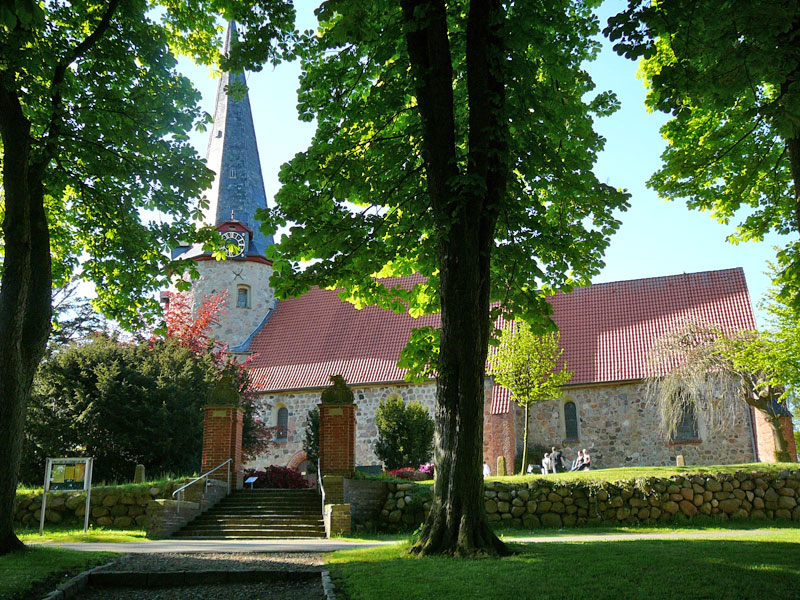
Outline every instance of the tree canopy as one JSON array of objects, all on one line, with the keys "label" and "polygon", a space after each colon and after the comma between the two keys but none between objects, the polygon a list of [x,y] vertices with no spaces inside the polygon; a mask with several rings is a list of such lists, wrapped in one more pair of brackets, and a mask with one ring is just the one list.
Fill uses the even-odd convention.
[{"label": "tree canopy", "polygon": [[560,361],[564,351],[560,346],[560,335],[557,331],[536,335],[527,323],[520,322],[503,329],[499,346],[489,360],[489,371],[498,383],[511,391],[511,399],[524,409],[524,435],[521,474],[524,474],[527,464],[530,407],[535,403],[558,398],[561,394],[561,387],[571,380],[572,373],[567,370],[566,361]]},{"label": "tree canopy", "polygon": [[605,32],[615,42],[615,51],[629,58],[642,59],[641,72],[648,90],[646,101],[648,108],[673,115],[661,130],[668,145],[662,156],[663,166],[651,178],[648,184],[666,199],[685,199],[690,208],[709,211],[721,223],[740,220],[729,241],[761,240],[769,232],[794,235],[792,240],[778,252],[780,294],[796,309],[800,309],[800,243],[796,239],[800,229],[800,5],[796,0],[705,2],[684,0],[630,1],[627,10],[610,19]]},{"label": "tree canopy", "polygon": [[[265,61],[276,60],[287,52],[293,35],[293,9],[289,0],[261,0],[255,4],[224,0],[201,0],[197,2],[129,0],[50,2],[21,0],[0,3],[0,216],[2,220],[0,306],[0,465],[0,555],[20,547],[10,518],[16,487],[26,400],[50,333],[51,287],[68,281],[75,272],[97,284],[97,306],[124,324],[132,324],[157,309],[157,302],[146,294],[164,285],[169,273],[191,265],[170,264],[165,251],[182,241],[219,241],[208,228],[196,233],[193,217],[200,215],[197,199],[213,178],[187,140],[187,131],[207,120],[198,107],[198,93],[175,69],[175,53],[186,53],[199,62],[228,69],[259,69]],[[247,34],[229,57],[220,57],[222,27],[217,18],[239,20]]]},{"label": "tree canopy", "polygon": [[[591,169],[604,141],[592,128],[593,118],[613,112],[618,103],[611,92],[597,92],[582,64],[596,55],[598,24],[589,1],[519,2],[377,1],[340,0],[323,2],[318,12],[320,29],[303,37],[299,49],[303,69],[298,103],[301,119],[318,122],[311,146],[281,168],[277,207],[264,215],[270,228],[289,225],[290,231],[271,252],[276,274],[271,280],[280,295],[300,294],[314,285],[344,288],[341,296],[359,306],[374,304],[415,315],[441,312],[442,331],[418,331],[412,338],[430,347],[409,356],[426,358],[438,346],[434,503],[415,552],[463,555],[507,552],[488,526],[480,496],[485,359],[494,317],[502,311],[540,325],[549,321],[546,294],[584,284],[601,268],[603,252],[617,226],[616,211],[627,208],[627,194],[597,180]],[[426,278],[409,289],[376,277],[407,275],[420,272]],[[490,316],[490,302],[499,302]]]}]

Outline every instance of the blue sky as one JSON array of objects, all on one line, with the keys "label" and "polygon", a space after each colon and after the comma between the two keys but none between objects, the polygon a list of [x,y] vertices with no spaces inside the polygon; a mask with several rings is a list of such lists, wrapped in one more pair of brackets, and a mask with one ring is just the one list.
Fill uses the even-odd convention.
[{"label": "blue sky", "polygon": [[[773,236],[760,243],[728,244],[724,238],[733,231],[735,222],[729,225],[718,224],[709,214],[688,210],[682,202],[666,202],[646,187],[645,182],[660,165],[660,156],[665,143],[658,132],[667,115],[648,113],[644,106],[645,90],[641,81],[636,78],[637,64],[616,55],[607,42],[598,60],[587,66],[599,90],[609,89],[616,92],[623,107],[612,116],[596,121],[596,129],[608,140],[594,170],[603,182],[628,190],[632,195],[630,209],[621,215],[622,225],[606,253],[606,266],[592,282],[597,283],[743,266],[759,324],[764,325],[763,316],[759,314],[758,303],[768,289],[767,262],[775,257],[774,246],[784,244],[778,236]],[[315,126],[298,121],[295,108],[299,67],[295,64],[285,64],[248,75],[248,84],[267,195],[270,204],[279,186],[277,175],[280,165],[308,146]],[[203,109],[212,113],[217,81],[205,68],[197,68],[182,61],[182,69],[203,95]],[[298,4],[298,27],[303,28],[313,27],[315,22],[311,10],[316,3],[302,0]],[[599,11],[603,26],[607,17],[621,10],[625,2],[610,0]],[[206,153],[207,134],[194,133],[192,141],[202,156]]]}]

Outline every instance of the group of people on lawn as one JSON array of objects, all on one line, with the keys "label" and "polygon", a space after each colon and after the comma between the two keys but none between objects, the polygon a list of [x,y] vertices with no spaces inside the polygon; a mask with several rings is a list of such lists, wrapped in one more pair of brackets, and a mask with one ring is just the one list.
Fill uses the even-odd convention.
[{"label": "group of people on lawn", "polygon": [[[541,463],[541,467],[529,464],[527,468],[527,473],[532,474],[535,470],[539,469],[541,474],[578,471],[579,470],[589,470],[591,467],[591,457],[587,449],[580,450],[570,469],[565,468],[563,454],[559,448],[553,447],[550,453],[545,453]],[[491,473],[488,463],[484,461],[483,468],[483,473],[484,477],[489,477]]]},{"label": "group of people on lawn", "polygon": [[[541,474],[564,472],[568,471],[589,470],[591,467],[591,458],[587,449],[579,450],[578,454],[572,465],[569,469],[564,465],[564,458],[560,448],[553,446],[550,453],[545,453],[541,463]],[[532,473],[535,468],[532,464],[528,466],[528,473]]]}]

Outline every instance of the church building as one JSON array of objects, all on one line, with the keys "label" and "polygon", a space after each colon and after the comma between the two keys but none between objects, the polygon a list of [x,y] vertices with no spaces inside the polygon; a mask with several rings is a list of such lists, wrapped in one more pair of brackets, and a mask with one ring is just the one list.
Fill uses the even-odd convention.
[{"label": "church building", "polygon": [[[198,247],[177,248],[172,255],[196,261],[200,279],[194,279],[191,293],[196,304],[206,296],[227,290],[227,307],[213,335],[240,355],[253,357],[249,363],[254,387],[260,397],[264,417],[278,432],[267,453],[247,466],[262,468],[269,465],[302,467],[306,457],[302,449],[307,413],[318,404],[331,375],[342,375],[354,391],[357,405],[356,464],[379,465],[374,449],[377,436],[375,416],[379,402],[391,396],[422,403],[434,415],[436,386],[433,380],[420,384],[408,383],[396,362],[413,328],[440,323],[438,314],[415,318],[374,307],[359,309],[339,299],[337,291],[315,288],[300,297],[277,301],[269,282],[273,266],[263,253],[274,240],[260,232],[255,212],[267,205],[249,99],[234,100],[224,92],[226,84],[244,80],[244,75],[224,73],[219,82],[207,155],[208,166],[216,172],[205,217],[230,243],[227,260],[218,261]],[[531,407],[531,443],[562,447],[567,458],[573,459],[579,449],[588,448],[596,467],[674,464],[678,454],[689,464],[741,463],[773,460],[774,442],[767,422],[742,402],[737,418],[722,434],[707,431],[700,419],[687,421],[672,440],[661,435],[655,408],[646,404],[643,389],[647,357],[656,339],[689,320],[711,324],[732,332],[757,328],[742,268],[600,284],[552,297],[553,319],[559,328],[567,366],[574,374],[559,399]],[[510,469],[521,450],[523,413],[509,398],[509,392],[485,377],[484,456],[494,475],[497,456],[504,456]],[[789,446],[796,460],[790,415],[783,418]],[[395,279],[392,284],[410,287],[420,280],[418,275]],[[227,31],[226,51],[236,33],[235,25]]]}]

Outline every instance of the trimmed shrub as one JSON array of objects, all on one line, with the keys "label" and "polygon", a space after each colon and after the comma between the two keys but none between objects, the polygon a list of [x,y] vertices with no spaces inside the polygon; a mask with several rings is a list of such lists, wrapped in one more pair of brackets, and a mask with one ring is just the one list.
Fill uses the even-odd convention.
[{"label": "trimmed shrub", "polygon": [[376,413],[376,422],[378,429],[378,437],[375,447],[375,453],[389,470],[419,465],[431,461],[433,446],[434,424],[426,409],[418,402],[412,401],[406,406],[402,398],[396,395],[381,401]]}]

